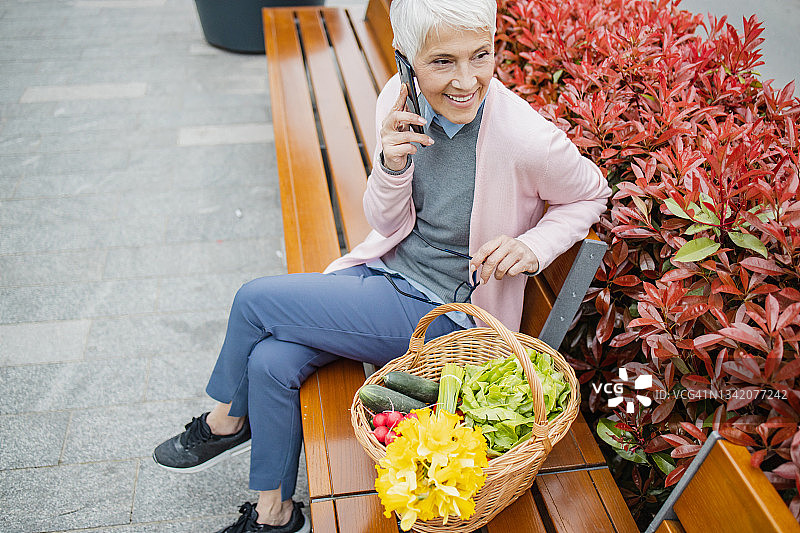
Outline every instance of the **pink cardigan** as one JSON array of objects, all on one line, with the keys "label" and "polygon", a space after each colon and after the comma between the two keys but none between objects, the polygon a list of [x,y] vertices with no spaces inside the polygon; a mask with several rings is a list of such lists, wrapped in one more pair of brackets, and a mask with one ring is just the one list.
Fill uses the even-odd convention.
[{"label": "pink cardigan", "polygon": [[[587,234],[590,228],[605,210],[611,191],[597,166],[581,155],[564,133],[530,107],[527,102],[510,91],[498,79],[492,79],[487,94],[477,142],[475,189],[470,225],[469,247],[471,255],[486,242],[502,234],[518,238],[536,254],[541,270]],[[381,169],[378,157],[382,150],[378,133],[378,144],[363,200],[366,217],[374,230],[349,253],[331,263],[325,273],[364,263],[384,255],[404,239],[415,226],[415,211],[411,194],[413,164],[401,175],[389,175]],[[519,275],[498,280],[492,278],[472,294],[472,302],[488,311],[510,329],[518,331],[521,319],[526,276]],[[376,128],[379,133],[381,121],[388,113],[400,90],[399,78],[396,74],[387,83],[378,98],[376,108]]]}]

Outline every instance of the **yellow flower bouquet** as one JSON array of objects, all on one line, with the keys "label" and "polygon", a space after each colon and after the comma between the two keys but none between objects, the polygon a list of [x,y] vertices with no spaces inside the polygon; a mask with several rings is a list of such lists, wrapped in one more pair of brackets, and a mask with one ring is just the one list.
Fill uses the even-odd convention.
[{"label": "yellow flower bouquet", "polygon": [[435,414],[429,409],[413,411],[417,416],[402,421],[397,427],[400,436],[386,447],[386,456],[375,466],[378,473],[375,486],[388,518],[394,510],[401,518],[401,530],[408,531],[417,520],[429,520],[441,516],[445,525],[449,516],[467,519],[474,513],[475,507],[473,496],[483,485],[486,479],[483,469],[488,466],[486,442],[479,428],[470,428],[461,424],[458,416],[442,410]]}]

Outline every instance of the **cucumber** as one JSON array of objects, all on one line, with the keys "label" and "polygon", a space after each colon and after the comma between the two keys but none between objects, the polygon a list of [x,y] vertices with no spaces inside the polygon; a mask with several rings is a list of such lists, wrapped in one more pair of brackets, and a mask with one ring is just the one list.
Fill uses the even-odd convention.
[{"label": "cucumber", "polygon": [[420,401],[428,405],[436,403],[438,398],[439,387],[439,383],[434,381],[405,372],[397,371],[391,371],[384,378],[384,383],[386,387]]},{"label": "cucumber", "polygon": [[425,408],[426,404],[393,390],[374,384],[368,384],[361,387],[359,391],[359,397],[363,405],[368,409],[374,413],[379,413],[394,410],[404,413],[408,413],[415,409]]}]

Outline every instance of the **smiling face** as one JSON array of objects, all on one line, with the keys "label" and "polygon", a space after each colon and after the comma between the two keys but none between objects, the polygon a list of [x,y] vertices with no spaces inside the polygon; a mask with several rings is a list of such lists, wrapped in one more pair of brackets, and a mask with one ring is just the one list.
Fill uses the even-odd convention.
[{"label": "smiling face", "polygon": [[455,124],[466,124],[473,120],[488,89],[494,70],[494,48],[492,34],[489,30],[481,31],[463,31],[443,26],[438,32],[431,31],[425,43],[414,58],[413,64],[420,90],[434,110]]}]

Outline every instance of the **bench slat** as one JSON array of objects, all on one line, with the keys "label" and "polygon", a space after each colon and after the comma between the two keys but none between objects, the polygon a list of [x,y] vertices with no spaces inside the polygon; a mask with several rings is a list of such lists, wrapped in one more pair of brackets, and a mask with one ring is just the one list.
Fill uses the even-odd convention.
[{"label": "bench slat", "polygon": [[281,197],[287,264],[289,273],[319,271],[340,255],[332,209],[330,202],[322,157],[319,150],[309,149],[308,140],[318,138],[302,60],[301,50],[294,27],[292,11],[267,9],[263,11],[266,54],[271,62],[269,66],[273,121]]},{"label": "bench slat", "polygon": [[525,289],[524,302],[538,302],[538,305],[524,305],[520,326],[520,332],[529,335],[533,337],[537,337],[545,323],[555,301],[555,296],[540,276],[536,276],[528,279]]},{"label": "bench slat", "polygon": [[514,502],[495,517],[486,527],[488,533],[547,533],[545,526],[537,511],[536,504],[530,491],[527,491]]},{"label": "bench slat", "polygon": [[616,531],[627,533],[638,533],[639,529],[634,520],[629,510],[609,469],[607,468],[588,471],[595,485],[605,507],[615,527]]},{"label": "bench slat", "polygon": [[728,530],[731,524],[736,524],[736,531],[741,533],[788,532],[799,532],[800,527],[777,492],[760,469],[751,466],[749,453],[745,447],[738,446],[724,440],[718,440],[674,505],[673,509],[687,533]]},{"label": "bench slat", "polygon": [[320,389],[328,394],[322,398],[328,456],[329,463],[340,466],[331,470],[332,495],[342,495],[370,491],[374,491],[374,481],[376,477],[375,465],[354,438],[350,417],[350,407],[353,397],[364,382],[365,376],[362,363],[345,359],[323,367],[319,372]]},{"label": "bench slat", "polygon": [[[389,5],[392,0],[370,0],[368,4],[365,16],[366,25],[372,36],[370,41],[375,43],[378,53],[382,57],[384,66],[392,73],[396,72],[396,66],[392,44],[393,31],[391,26],[389,14]],[[383,87],[385,81],[382,83],[377,79],[379,87]],[[370,60],[371,64],[376,63]]]},{"label": "bench slat", "polygon": [[579,412],[576,419],[571,427],[571,432],[582,455],[584,462],[588,465],[602,465],[606,464],[606,460],[597,443],[590,428],[587,423],[582,413]]},{"label": "bench slat", "polygon": [[334,503],[332,500],[317,501],[312,500],[310,505],[311,517],[312,523],[315,531],[319,533],[338,533]]},{"label": "bench slat", "polygon": [[378,87],[382,88],[390,78],[396,71],[396,65],[392,58],[393,63],[388,65],[384,61],[383,54],[379,45],[374,40],[375,30],[371,29],[364,21],[351,18],[351,22],[363,51],[371,68],[371,72]]},{"label": "bench slat", "polygon": [[[591,471],[580,471],[541,475],[536,478],[535,491],[539,494],[552,523],[554,530],[560,533],[595,533],[606,532],[633,533],[639,531],[629,514],[629,523],[615,523],[609,515],[609,510],[605,507],[603,496],[607,496],[605,488],[596,487],[594,481],[596,473],[604,471],[611,475],[607,468]],[[617,495],[621,499],[618,491],[614,485]]]},{"label": "bench slat", "polygon": [[330,496],[333,492],[330,476],[324,416],[319,380],[319,372],[313,374],[305,381],[300,389],[300,400],[303,432],[304,450],[310,497],[313,503],[314,498]]},{"label": "bench slat", "polygon": [[307,64],[317,105],[317,109],[327,153],[331,175],[341,213],[349,215],[343,218],[344,234],[347,247],[351,248],[364,239],[370,230],[364,214],[361,200],[366,186],[366,174],[354,131],[331,52],[318,10],[314,9],[297,10],[297,15],[305,52]]},{"label": "bench slat", "polygon": [[337,9],[326,9],[323,13],[330,37],[338,62],[349,98],[355,117],[355,124],[358,137],[364,145],[368,161],[370,162],[376,148],[375,130],[375,107],[378,93],[369,70],[369,65],[364,62],[364,57],[353,32],[345,12]]},{"label": "bench slat", "polygon": [[[579,413],[572,425],[569,432],[555,445],[545,460],[540,470],[540,474],[551,473],[605,465],[605,459],[591,435],[590,430],[582,414]],[[583,436],[587,434],[591,437],[588,441]]]},{"label": "bench slat", "polygon": [[399,529],[393,514],[391,518],[384,517],[383,508],[378,496],[375,494],[336,499],[335,504],[341,533],[398,533]]},{"label": "bench slat", "polygon": [[685,531],[679,522],[674,520],[664,520],[661,524],[656,531],[656,533],[685,533]]}]

